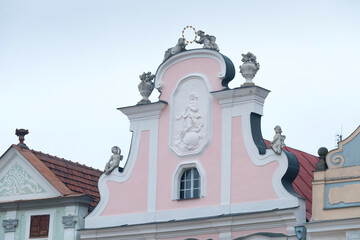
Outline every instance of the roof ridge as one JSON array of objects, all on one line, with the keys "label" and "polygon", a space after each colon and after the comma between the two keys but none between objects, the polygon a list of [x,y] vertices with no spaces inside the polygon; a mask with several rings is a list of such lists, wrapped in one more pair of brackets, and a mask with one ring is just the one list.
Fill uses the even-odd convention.
[{"label": "roof ridge", "polygon": [[37,151],[33,149],[30,149],[30,151],[40,154],[42,154],[49,157],[59,160],[63,161],[70,164],[84,168],[91,169],[97,171],[102,172],[104,172],[100,170],[87,165],[76,162],[62,158],[58,157],[57,156],[46,153],[40,152],[42,151]]}]

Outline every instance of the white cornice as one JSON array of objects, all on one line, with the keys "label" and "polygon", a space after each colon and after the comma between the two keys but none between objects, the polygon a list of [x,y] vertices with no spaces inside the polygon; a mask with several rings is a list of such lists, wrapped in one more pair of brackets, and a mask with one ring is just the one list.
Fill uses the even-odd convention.
[{"label": "white cornice", "polygon": [[257,86],[254,86],[250,87],[244,87],[227,90],[218,91],[210,93],[219,101],[219,102],[222,107],[230,107],[235,104],[239,104],[252,102],[256,102],[262,105],[264,104],[265,99],[269,93],[270,91],[266,89]]},{"label": "white cornice", "polygon": [[306,223],[307,231],[309,233],[326,233],[330,231],[344,231],[354,229],[360,229],[360,218],[352,218],[350,219],[329,220],[322,221],[310,222]]},{"label": "white cornice", "polygon": [[265,212],[247,214],[243,214],[223,216],[219,216],[208,218],[187,220],[183,221],[173,221],[126,226],[98,229],[85,229],[79,230],[82,239],[127,239],[148,239],[144,236],[151,236],[157,239],[181,237],[204,234],[220,234],[225,229],[231,229],[231,231],[259,230],[284,227],[288,227],[292,228],[297,225],[294,209],[287,209],[285,210],[276,210]]},{"label": "white cornice", "polygon": [[128,116],[129,120],[139,120],[148,118],[159,117],[159,116],[162,111],[167,105],[167,103],[163,101],[153,103],[131,106],[127,107],[117,108],[119,110],[123,113]]}]

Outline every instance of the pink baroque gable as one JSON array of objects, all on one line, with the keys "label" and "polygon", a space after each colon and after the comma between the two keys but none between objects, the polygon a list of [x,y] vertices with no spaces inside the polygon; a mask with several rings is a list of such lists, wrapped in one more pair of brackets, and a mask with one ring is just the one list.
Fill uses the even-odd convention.
[{"label": "pink baroque gable", "polygon": [[[266,147],[261,135],[260,123],[265,99],[270,91],[254,85],[229,89],[228,84],[235,76],[235,69],[230,59],[216,51],[205,49],[198,49],[181,52],[171,57],[159,66],[155,76],[155,86],[161,93],[158,102],[119,108],[130,119],[130,129],[133,133],[130,151],[127,162],[122,172],[114,171],[109,175],[104,175],[98,180],[101,199],[97,207],[85,220],[85,227],[97,229],[126,225],[149,224],[158,224],[171,221],[181,221],[208,218],[218,222],[218,216],[237,216],[243,214],[251,214],[268,228],[275,227],[283,229],[281,233],[286,233],[283,218],[291,219],[292,224],[302,224],[305,220],[304,201],[295,194],[292,188],[292,182],[297,175],[298,165],[295,156],[284,151],[279,155]],[[244,218],[241,223],[230,220],[230,225],[245,224],[251,218]],[[267,213],[272,218],[257,216],[261,213]],[[278,211],[275,216],[271,216],[271,211]],[[242,231],[240,226],[237,232]]]}]

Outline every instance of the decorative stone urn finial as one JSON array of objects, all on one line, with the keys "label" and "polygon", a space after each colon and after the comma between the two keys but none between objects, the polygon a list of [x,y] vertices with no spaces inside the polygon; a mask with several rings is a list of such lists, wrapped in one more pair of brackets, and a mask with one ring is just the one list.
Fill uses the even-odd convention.
[{"label": "decorative stone urn finial", "polygon": [[280,126],[278,124],[274,129],[276,134],[275,135],[273,140],[270,144],[271,147],[276,154],[279,155],[281,154],[282,150],[283,147],[286,146],[284,142],[284,141],[286,137],[285,135],[281,135],[282,131]]},{"label": "decorative stone urn finial", "polygon": [[139,76],[139,77],[141,81],[139,85],[138,86],[140,93],[143,98],[137,103],[138,105],[143,104],[147,104],[152,102],[148,99],[152,92],[154,88],[154,84],[152,80],[154,79],[155,75],[151,74],[151,72],[146,73],[144,72],[143,74]]},{"label": "decorative stone urn finial", "polygon": [[242,54],[242,60],[243,64],[240,67],[240,72],[242,75],[246,80],[246,82],[240,86],[251,86],[255,85],[252,80],[255,76],[260,67],[259,63],[256,60],[256,56],[250,52],[246,53],[248,54]]},{"label": "decorative stone urn finial", "polygon": [[25,134],[26,136],[29,132],[28,130],[22,129],[16,129],[16,130],[15,134],[19,137],[19,141],[18,146],[23,147],[21,148],[26,148],[28,149],[27,145],[24,142],[25,138]]}]

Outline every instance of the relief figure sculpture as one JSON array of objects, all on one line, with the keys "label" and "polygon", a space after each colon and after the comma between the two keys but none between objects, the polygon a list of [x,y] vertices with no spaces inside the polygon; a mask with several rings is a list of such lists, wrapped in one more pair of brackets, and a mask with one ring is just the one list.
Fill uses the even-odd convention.
[{"label": "relief figure sculpture", "polygon": [[178,141],[176,145],[183,152],[188,152],[195,149],[200,145],[202,136],[202,131],[204,126],[203,119],[199,111],[198,103],[198,99],[195,93],[191,93],[189,97],[189,101],[186,106],[185,110],[181,115],[176,117],[177,122],[178,121],[182,120],[182,127],[179,132]]}]

